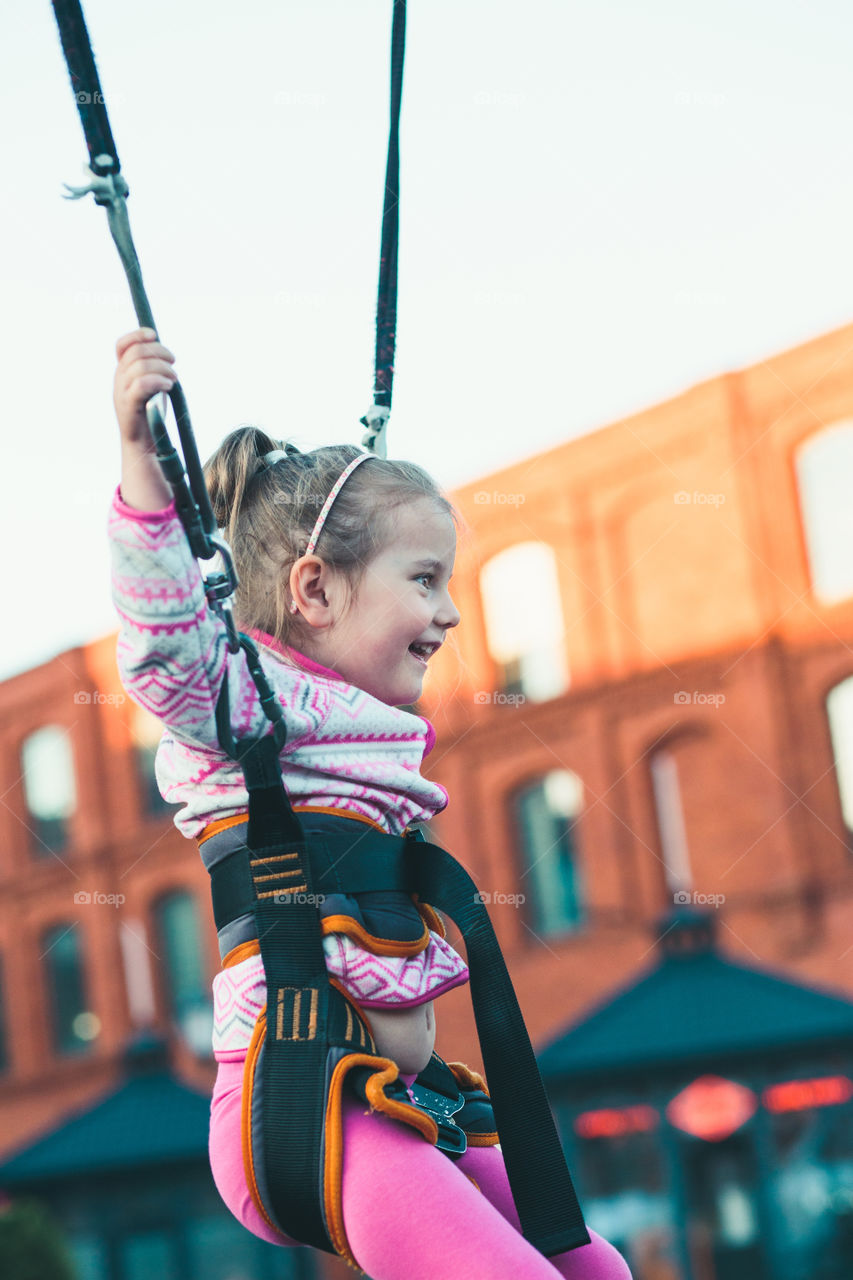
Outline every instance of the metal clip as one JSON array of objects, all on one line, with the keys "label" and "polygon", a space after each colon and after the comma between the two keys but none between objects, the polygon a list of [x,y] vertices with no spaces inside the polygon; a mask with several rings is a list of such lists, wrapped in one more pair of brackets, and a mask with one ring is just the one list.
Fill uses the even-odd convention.
[{"label": "metal clip", "polygon": [[431,1116],[438,1126],[438,1139],[436,1145],[439,1149],[452,1156],[461,1156],[467,1150],[467,1138],[464,1130],[458,1127],[452,1116],[463,1108],[465,1101],[461,1094],[455,1099],[415,1083],[410,1088],[410,1094],[416,1106]]},{"label": "metal clip", "polygon": [[114,205],[118,200],[126,198],[129,193],[129,186],[121,173],[96,174],[89,166],[83,166],[85,173],[89,176],[90,180],[86,186],[75,187],[63,182],[63,185],[70,194],[64,194],[63,198],[71,200],[79,199],[92,192],[98,205]]},{"label": "metal clip", "polygon": [[379,458],[387,459],[387,438],[386,434],[387,426],[390,415],[390,407],[374,403],[359,422],[369,429],[362,439],[362,446]]}]

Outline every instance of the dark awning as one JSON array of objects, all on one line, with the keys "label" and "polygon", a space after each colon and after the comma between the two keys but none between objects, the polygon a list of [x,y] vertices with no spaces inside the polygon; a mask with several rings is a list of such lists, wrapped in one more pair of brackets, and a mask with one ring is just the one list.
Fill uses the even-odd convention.
[{"label": "dark awning", "polygon": [[723,1056],[830,1043],[853,1049],[853,1003],[840,993],[819,990],[788,979],[771,970],[726,959],[715,949],[713,912],[678,909],[661,922],[660,959],[652,968],[608,998],[581,1020],[565,1029],[537,1055],[543,1076],[551,1081],[600,1073],[626,1073],[637,1068],[702,1064]]},{"label": "dark awning", "polygon": [[57,1128],[20,1150],[0,1166],[0,1187],[78,1176],[95,1175],[121,1170],[207,1158],[210,1097],[192,1090],[165,1071],[142,1068],[142,1074],[135,1074],[119,1088],[91,1106],[64,1119]]}]

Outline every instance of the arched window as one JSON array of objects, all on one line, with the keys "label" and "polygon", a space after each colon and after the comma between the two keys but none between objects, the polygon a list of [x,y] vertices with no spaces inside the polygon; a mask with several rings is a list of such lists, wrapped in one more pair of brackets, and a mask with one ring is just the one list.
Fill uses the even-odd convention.
[{"label": "arched window", "polygon": [[24,741],[21,751],[21,766],[32,848],[35,853],[45,855],[63,850],[68,842],[68,821],[76,806],[76,790],[72,754],[67,731],[54,724],[35,731]]},{"label": "arched window", "polygon": [[5,974],[0,966],[0,1072],[5,1071],[9,1065],[8,1041],[6,1017],[6,993]]},{"label": "arched window", "polygon": [[827,696],[826,702],[841,809],[851,845],[853,845],[853,677],[849,677],[834,687]]},{"label": "arched window", "polygon": [[674,894],[692,891],[693,883],[676,757],[671,751],[661,747],[650,758],[650,770],[659,840],[667,888]]},{"label": "arched window", "polygon": [[161,961],[160,974],[162,988],[169,1014],[190,1047],[199,1055],[209,1055],[212,1051],[212,1003],[203,965],[203,944],[195,899],[191,893],[176,891],[160,899],[154,909],[157,942],[156,949]]},{"label": "arched window", "polygon": [[850,499],[849,477],[853,471],[853,423],[839,423],[812,436],[798,452],[796,462],[799,491],[813,588],[816,597],[824,603],[831,604],[853,595],[853,556],[849,553],[853,540],[853,504]]},{"label": "arched window", "polygon": [[524,867],[519,881],[531,927],[537,934],[552,935],[575,930],[583,919],[579,876],[576,825],[583,806],[583,786],[577,775],[568,770],[557,770],[517,793],[516,800],[516,818]]},{"label": "arched window", "polygon": [[555,556],[550,547],[540,542],[525,542],[508,548],[492,557],[481,570],[480,581],[489,651],[501,670],[501,686],[504,694],[520,694],[533,701],[543,701],[557,696],[568,688],[568,668],[563,616]]},{"label": "arched window", "polygon": [[43,938],[43,961],[50,1005],[52,1039],[56,1051],[61,1054],[72,1054],[84,1051],[100,1032],[100,1020],[87,1006],[78,932],[74,924],[60,924],[51,929]]}]

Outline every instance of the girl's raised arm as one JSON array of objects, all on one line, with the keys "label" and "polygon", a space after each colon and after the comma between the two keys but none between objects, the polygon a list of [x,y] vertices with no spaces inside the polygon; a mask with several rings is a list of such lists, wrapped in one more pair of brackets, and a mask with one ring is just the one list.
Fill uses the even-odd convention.
[{"label": "girl's raised arm", "polygon": [[158,464],[146,417],[145,405],[157,392],[170,390],[177,378],[174,368],[174,355],[156,339],[156,335],[152,329],[138,329],[121,337],[115,346],[118,362],[114,383],[114,403],[121,437],[122,463],[121,491],[123,500],[130,506],[142,511],[157,511],[169,506],[171,493]]},{"label": "girl's raised arm", "polygon": [[[122,441],[122,479],[110,511],[109,530],[112,564],[112,597],[122,623],[116,652],[122,684],[133,700],[154,714],[177,739],[192,746],[219,750],[214,713],[226,665],[227,644],[224,623],[208,608],[200,566],[193,555],[155,455],[145,413],[145,402],[159,391],[168,389],[175,380],[172,352],[151,338],[152,330],[136,330],[117,343],[119,362],[115,380],[114,400]],[[241,736],[269,729],[242,654],[227,663],[233,728]]]}]

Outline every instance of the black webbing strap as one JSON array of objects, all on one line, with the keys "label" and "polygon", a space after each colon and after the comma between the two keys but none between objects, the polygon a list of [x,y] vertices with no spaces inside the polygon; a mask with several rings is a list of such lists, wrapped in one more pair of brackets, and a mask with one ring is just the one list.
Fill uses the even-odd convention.
[{"label": "black webbing strap", "polygon": [[[289,895],[287,882],[263,881],[280,894],[273,904],[256,910],[261,951],[267,974],[269,1008],[275,1007],[274,987],[307,985],[303,959],[291,965],[285,934],[306,930],[319,939],[316,896],[321,890],[355,892],[393,889],[415,894],[454,919],[465,941],[470,972],[472,1000],[490,1095],[512,1192],[525,1237],[547,1257],[591,1242],[561,1147],[525,1024],[492,925],[473,880],[447,851],[423,841],[419,833],[400,839],[369,830],[356,836],[315,836],[307,843],[281,783],[280,764],[272,736],[251,744],[245,752],[249,790],[249,826],[245,834],[250,859],[262,858],[265,851],[300,850],[306,874],[298,881],[309,901],[300,901],[300,894]],[[237,849],[210,868],[217,928],[252,910],[256,891],[244,847]],[[439,1075],[431,1082],[428,1070],[419,1077],[419,1083],[443,1091]],[[312,983],[323,987],[322,973],[312,970]],[[288,1142],[282,1140],[280,1158],[287,1163]],[[322,955],[306,943],[314,965]],[[289,831],[295,843],[282,842],[280,831]],[[303,1133],[296,1145],[308,1143]]]},{"label": "black webbing strap", "polygon": [[[336,1252],[326,1230],[323,1213],[323,1161],[328,1033],[339,1025],[334,1015],[343,998],[329,983],[303,834],[283,787],[278,751],[272,734],[263,738],[238,741],[237,747],[249,794],[248,865],[255,881],[254,911],[267,985],[267,1031],[260,1065],[264,1121],[261,1145],[268,1205],[280,1229],[302,1242],[325,1251]],[[301,872],[299,894],[292,894],[285,909],[280,895],[291,893],[294,868]],[[271,1116],[281,1117],[282,1123],[270,1123]]]},{"label": "black webbing strap", "polygon": [[392,16],[390,122],[384,191],[379,276],[377,299],[373,405],[360,422],[369,429],[362,442],[367,449],[385,458],[387,446],[385,434],[391,407],[396,343],[400,183],[399,176],[399,127],[401,106],[406,24],[406,0],[393,0]]},{"label": "black webbing strap", "polygon": [[[307,849],[313,892],[318,896],[338,893],[353,894],[379,890],[406,893],[408,885],[406,866],[402,855],[406,842],[403,837],[397,838],[366,828],[359,833],[355,844],[351,835],[326,834],[321,837],[312,836]],[[221,929],[238,917],[249,914],[255,906],[255,890],[244,848],[238,847],[223,857],[210,868],[213,909],[217,929]]]},{"label": "black webbing strap", "polygon": [[119,173],[120,165],[107,114],[106,107],[82,10],[79,0],[52,0],[72,87],[84,131],[92,171],[98,174]]},{"label": "black webbing strap", "polygon": [[392,26],[390,127],[385,180],[377,311],[374,400],[376,404],[391,408],[396,335],[399,221],[399,126],[401,105],[406,19],[406,0],[394,0]]},{"label": "black webbing strap", "polygon": [[525,1237],[547,1257],[591,1242],[564,1157],[528,1034],[497,939],[473,879],[448,852],[415,836],[408,841],[409,882],[422,899],[451,916],[465,940],[470,976],[471,994],[488,1087],[512,1193]]}]

